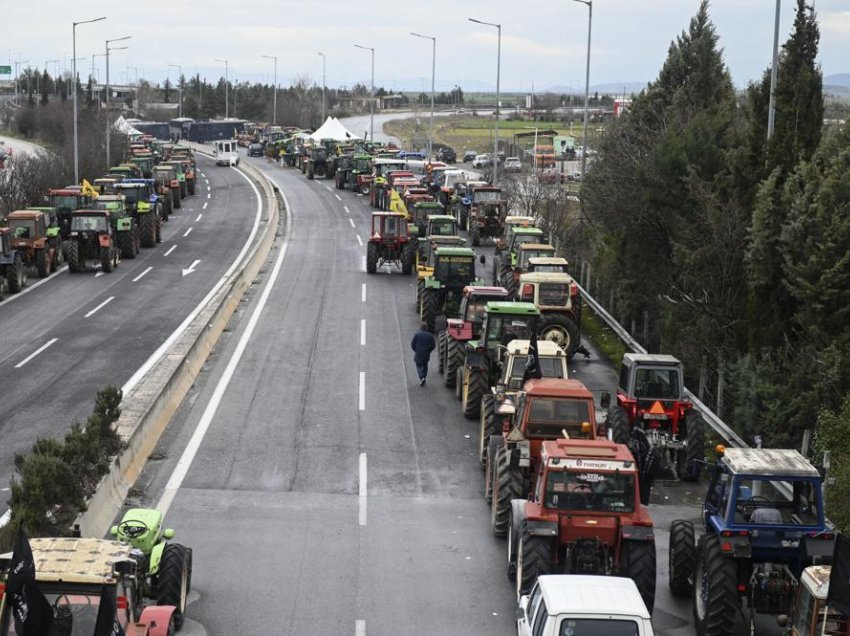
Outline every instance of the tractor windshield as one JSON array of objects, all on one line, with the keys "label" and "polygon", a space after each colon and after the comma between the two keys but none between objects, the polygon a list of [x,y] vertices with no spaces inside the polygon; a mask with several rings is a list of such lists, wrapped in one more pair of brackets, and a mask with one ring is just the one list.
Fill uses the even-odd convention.
[{"label": "tractor windshield", "polygon": [[71,231],[85,231],[108,232],[108,222],[105,216],[75,216],[72,218]]},{"label": "tractor windshield", "polygon": [[635,374],[635,397],[640,398],[665,399],[679,399],[681,382],[679,369],[674,367],[654,368],[640,367]]},{"label": "tractor windshield", "polygon": [[474,257],[470,256],[439,256],[435,269],[434,275],[436,279],[446,284],[467,284],[474,279],[475,270]]},{"label": "tractor windshield", "polygon": [[430,227],[429,235],[434,236],[434,235],[445,236],[453,236],[457,235],[454,221],[440,221],[438,222],[431,222]]},{"label": "tractor windshield", "polygon": [[483,203],[490,203],[499,202],[501,198],[501,193],[497,191],[491,191],[473,191],[473,197],[474,203],[478,204]]},{"label": "tractor windshield", "polygon": [[[53,614],[51,633],[60,634],[64,636],[90,636],[95,633],[98,612],[101,600],[101,591],[96,592],[87,588],[80,590],[70,588],[60,591],[53,590],[43,584],[39,583]],[[11,615],[11,604],[6,604],[2,624],[6,625],[6,629],[1,636],[12,636],[17,634]],[[128,603],[123,603],[124,607],[117,610],[115,619],[124,629],[130,621],[130,616]]]},{"label": "tractor windshield", "polygon": [[638,636],[639,632],[637,623],[632,620],[621,620],[584,618],[580,619],[568,618],[561,621],[557,635],[562,636]]},{"label": "tractor windshield", "polygon": [[487,330],[487,342],[488,346],[499,344],[506,346],[514,339],[527,340],[531,337],[534,322],[536,322],[537,316],[531,315],[520,315],[522,316],[493,314],[489,316]]},{"label": "tractor windshield", "polygon": [[[546,356],[540,356],[539,361],[542,377],[547,378],[564,378],[564,369],[563,358]],[[515,356],[511,369],[510,379],[517,379],[521,381],[524,376],[528,361],[528,356]],[[559,431],[556,437],[561,435]]]},{"label": "tractor windshield", "polygon": [[541,306],[558,307],[566,307],[569,301],[570,288],[569,284],[563,283],[541,283],[539,287],[538,301]]},{"label": "tractor windshield", "polygon": [[26,239],[37,238],[35,220],[13,219],[9,219],[9,223],[13,233],[13,238]]},{"label": "tractor windshield", "polygon": [[130,204],[134,204],[138,202],[139,198],[139,193],[141,192],[141,188],[122,188],[120,191],[125,198],[125,202]]},{"label": "tractor windshield", "polygon": [[545,506],[550,509],[565,510],[591,510],[599,512],[614,512],[621,513],[634,511],[635,491],[634,473],[615,472],[551,470],[548,474],[545,491]]},{"label": "tractor windshield", "polygon": [[52,195],[50,198],[50,204],[52,207],[65,208],[73,211],[74,210],[78,209],[78,200],[76,196],[68,195]]},{"label": "tractor windshield", "polygon": [[529,411],[526,432],[531,436],[548,439],[556,439],[562,437],[564,429],[571,438],[590,439],[592,432],[590,413],[587,402],[583,400],[556,398],[533,397],[528,407]]},{"label": "tractor windshield", "polygon": [[354,163],[354,169],[360,172],[367,172],[371,171],[371,160],[367,159],[357,159]]},{"label": "tractor windshield", "polygon": [[[726,505],[726,500],[736,493],[734,517],[736,523],[765,524],[778,524],[819,527],[821,523],[821,501],[818,481],[786,479],[757,479],[746,477],[739,477],[734,480],[734,488],[726,488],[720,499],[722,505]],[[785,539],[793,539],[786,534]]]}]

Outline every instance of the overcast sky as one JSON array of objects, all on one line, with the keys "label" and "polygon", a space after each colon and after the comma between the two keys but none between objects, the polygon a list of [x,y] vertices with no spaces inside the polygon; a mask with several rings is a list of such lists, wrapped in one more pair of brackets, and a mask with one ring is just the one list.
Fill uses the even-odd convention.
[{"label": "overcast sky", "polygon": [[[375,48],[375,85],[398,90],[430,90],[432,41],[411,37],[410,31],[436,36],[436,90],[450,90],[455,83],[468,90],[495,87],[497,29],[468,22],[468,17],[502,24],[501,85],[504,91],[538,91],[557,86],[579,91],[584,84],[588,6],[569,0],[430,0],[423,2],[396,2],[372,0],[270,0],[182,2],[153,0],[130,4],[89,0],[32,0],[32,4],[17,1],[4,8],[6,51],[0,50],[0,60],[19,59],[39,68],[59,56],[69,68],[72,48],[72,22],[106,16],[108,20],[77,26],[78,73],[85,79],[91,65],[91,54],[104,52],[105,40],[130,35],[131,40],[111,44],[130,48],[111,52],[110,80],[121,82],[143,77],[155,82],[177,77],[177,70],[167,64],[181,64],[185,75],[197,73],[211,81],[224,75],[224,64],[214,58],[228,59],[231,81],[273,81],[274,62],[261,56],[277,56],[277,83],[287,86],[300,76],[322,83],[322,59],[317,52],[325,53],[327,86],[338,87],[370,82],[370,52],[354,48],[354,43]],[[699,0],[594,0],[591,84],[650,81],[656,77],[671,40],[684,29],[699,6]],[[775,0],[713,0],[710,12],[735,83],[740,86],[759,76],[771,60]],[[816,0],[821,30],[820,61],[825,75],[850,71],[850,0]],[[793,19],[795,0],[782,0],[780,41],[787,39]],[[94,58],[101,82],[105,79],[104,58]]]}]

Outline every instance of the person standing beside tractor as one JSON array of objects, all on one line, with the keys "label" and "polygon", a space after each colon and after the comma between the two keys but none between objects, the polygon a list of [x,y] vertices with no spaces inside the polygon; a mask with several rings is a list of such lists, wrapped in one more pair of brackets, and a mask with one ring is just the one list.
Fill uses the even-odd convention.
[{"label": "person standing beside tractor", "polygon": [[415,353],[414,358],[414,362],[416,366],[420,386],[426,385],[426,380],[430,355],[436,346],[435,340],[432,334],[428,330],[428,323],[422,322],[420,326],[420,330],[415,334],[411,342],[411,347]]}]

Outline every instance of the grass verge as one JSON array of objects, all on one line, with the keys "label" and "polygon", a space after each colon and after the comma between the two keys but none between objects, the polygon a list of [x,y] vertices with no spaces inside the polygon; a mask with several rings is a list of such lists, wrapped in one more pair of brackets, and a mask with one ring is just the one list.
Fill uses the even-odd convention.
[{"label": "grass verge", "polygon": [[594,344],[615,368],[619,368],[623,356],[629,349],[615,333],[601,320],[586,303],[582,309],[582,333],[591,340]]}]

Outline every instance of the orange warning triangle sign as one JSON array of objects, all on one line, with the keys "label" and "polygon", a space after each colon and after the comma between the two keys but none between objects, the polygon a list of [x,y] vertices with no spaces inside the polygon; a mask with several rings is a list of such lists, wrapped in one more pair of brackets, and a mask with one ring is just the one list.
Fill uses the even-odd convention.
[{"label": "orange warning triangle sign", "polygon": [[665,414],[665,411],[660,401],[656,400],[652,406],[649,411],[650,414]]}]

